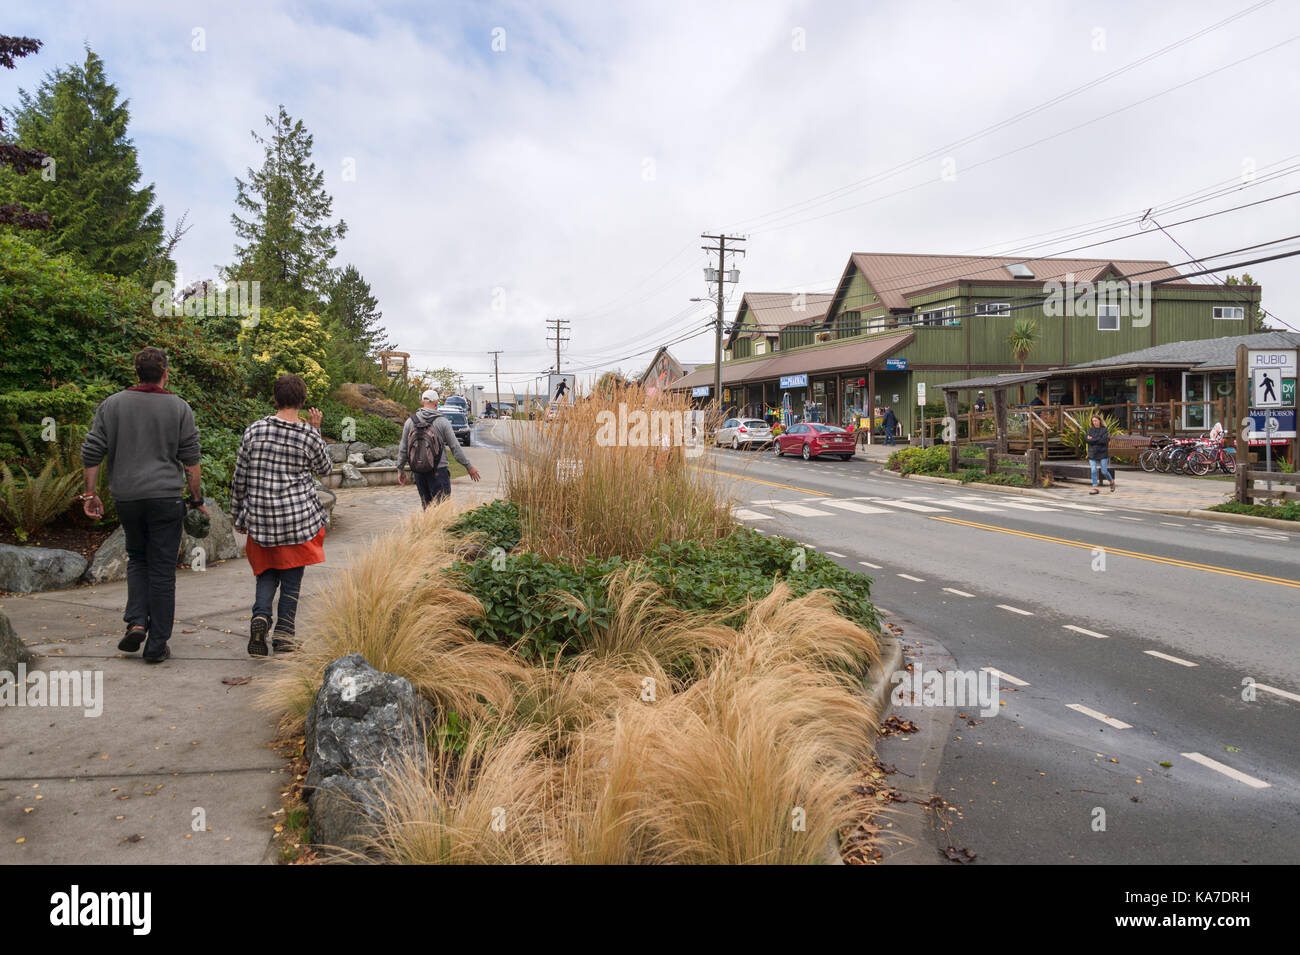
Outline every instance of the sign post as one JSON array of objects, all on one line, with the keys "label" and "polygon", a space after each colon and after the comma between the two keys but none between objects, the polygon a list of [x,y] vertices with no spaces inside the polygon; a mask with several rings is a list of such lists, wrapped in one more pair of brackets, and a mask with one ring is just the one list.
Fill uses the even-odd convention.
[{"label": "sign post", "polygon": [[[1242,454],[1240,444],[1262,440],[1264,444],[1266,472],[1272,473],[1272,443],[1278,439],[1290,439],[1293,460],[1297,446],[1297,415],[1295,382],[1297,374],[1298,354],[1296,349],[1250,349],[1238,346],[1237,393],[1240,427],[1246,439],[1238,442],[1238,500],[1245,503],[1249,496],[1249,482],[1243,479],[1242,472],[1249,464]],[[1268,490],[1272,490],[1271,477],[1266,479]],[[1249,407],[1243,407],[1248,399]]]},{"label": "sign post", "polygon": [[926,403],[926,383],[922,381],[916,382],[917,396],[917,403],[919,407],[919,430],[921,447],[927,447],[925,428],[925,416],[924,407]]}]

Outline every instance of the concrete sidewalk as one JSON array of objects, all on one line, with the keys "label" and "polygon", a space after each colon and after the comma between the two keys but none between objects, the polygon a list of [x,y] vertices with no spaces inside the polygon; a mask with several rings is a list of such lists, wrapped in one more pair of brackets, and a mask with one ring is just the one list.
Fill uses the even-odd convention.
[{"label": "concrete sidewalk", "polygon": [[[255,660],[246,655],[247,627],[255,582],[243,558],[210,565],[204,572],[178,570],[176,619],[170,660],[153,666],[118,651],[126,589],[125,581],[5,599],[0,607],[37,658],[31,669],[85,671],[103,682],[102,715],[87,717],[81,707],[17,707],[0,709],[0,864],[104,864],[185,863],[253,864],[267,861],[272,828],[280,822],[280,794],[289,783],[286,764],[272,746],[276,720],[252,708],[262,667],[275,666],[273,659]],[[310,633],[319,593],[359,549],[419,506],[417,491],[410,486],[339,490],[324,563],[306,570],[299,634]],[[470,507],[499,494],[500,454],[472,447],[469,456],[484,478],[477,486],[464,476],[453,481],[453,498]]]},{"label": "concrete sidewalk", "polygon": [[[1207,477],[1200,478],[1183,475],[1144,472],[1139,469],[1116,471],[1116,490],[1113,494],[1107,487],[1102,487],[1099,495],[1107,505],[1150,511],[1199,510],[1231,499],[1234,491],[1234,482]],[[1015,492],[1086,504],[1092,487],[1087,481],[1057,482],[1051,489],[1011,489]],[[858,447],[857,457],[884,466],[891,453],[907,445],[894,446],[876,445]],[[1002,491],[1007,489],[999,486],[972,484],[976,489]],[[1050,468],[1054,462],[1045,465]]]}]

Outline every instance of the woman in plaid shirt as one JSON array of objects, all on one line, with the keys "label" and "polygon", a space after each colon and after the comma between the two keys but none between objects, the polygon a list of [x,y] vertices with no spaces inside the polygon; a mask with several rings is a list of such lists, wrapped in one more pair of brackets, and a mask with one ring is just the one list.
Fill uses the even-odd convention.
[{"label": "woman in plaid shirt", "polygon": [[306,396],[306,384],[295,374],[278,377],[272,389],[277,413],[254,422],[243,432],[232,483],[231,508],[235,529],[247,534],[246,554],[257,580],[247,652],[254,656],[267,656],[267,634],[271,627],[271,610],[277,587],[280,593],[272,644],[276,653],[293,650],[294,620],[305,566],[322,562],[326,517],[315,491],[312,474],[328,474],[333,466],[319,431],[322,413],[313,407],[308,413],[308,424],[299,419]]}]

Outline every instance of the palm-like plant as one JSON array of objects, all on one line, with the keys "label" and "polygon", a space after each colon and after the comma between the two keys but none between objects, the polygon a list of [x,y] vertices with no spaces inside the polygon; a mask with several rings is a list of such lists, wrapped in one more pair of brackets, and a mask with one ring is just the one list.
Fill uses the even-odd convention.
[{"label": "palm-like plant", "polygon": [[1015,358],[1020,364],[1020,371],[1024,372],[1024,363],[1038,342],[1039,330],[1037,322],[1032,319],[1020,319],[1015,322],[1012,330],[1008,337],[1007,342]]},{"label": "palm-like plant", "polygon": [[0,521],[12,527],[16,537],[23,541],[60,516],[70,507],[78,492],[82,478],[80,473],[60,469],[58,458],[52,454],[40,473],[34,477],[23,468],[23,479],[16,478],[7,465],[0,462]]}]

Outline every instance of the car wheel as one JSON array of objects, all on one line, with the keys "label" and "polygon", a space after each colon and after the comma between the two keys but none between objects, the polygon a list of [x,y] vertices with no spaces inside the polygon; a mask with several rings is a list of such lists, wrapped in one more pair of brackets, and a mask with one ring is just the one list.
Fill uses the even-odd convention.
[{"label": "car wheel", "polygon": [[733,435],[731,443],[731,449],[734,451],[740,451],[740,445],[737,437]]},{"label": "car wheel", "polygon": [[774,441],[773,448],[775,456],[779,457],[783,456],[783,452],[779,441]]},{"label": "car wheel", "polygon": [[803,460],[806,461],[810,460],[812,456],[809,445],[805,443],[802,446],[802,452],[801,452]]}]

